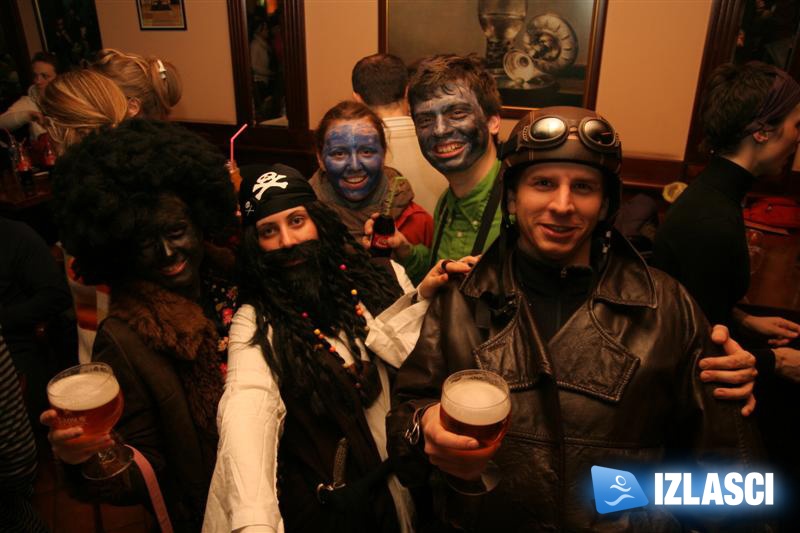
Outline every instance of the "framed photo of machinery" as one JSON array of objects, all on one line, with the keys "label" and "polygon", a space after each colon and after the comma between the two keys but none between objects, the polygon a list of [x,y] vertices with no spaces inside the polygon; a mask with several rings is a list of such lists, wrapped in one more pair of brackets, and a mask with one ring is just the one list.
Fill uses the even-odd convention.
[{"label": "framed photo of machinery", "polygon": [[438,0],[380,0],[379,5],[379,51],[399,56],[410,67],[424,57],[440,53],[476,54],[484,58],[488,69],[496,79],[503,102],[502,117],[519,118],[532,108],[556,105],[573,105],[595,108],[603,38],[608,0],[577,0],[566,2],[555,0],[465,0],[442,2]]}]

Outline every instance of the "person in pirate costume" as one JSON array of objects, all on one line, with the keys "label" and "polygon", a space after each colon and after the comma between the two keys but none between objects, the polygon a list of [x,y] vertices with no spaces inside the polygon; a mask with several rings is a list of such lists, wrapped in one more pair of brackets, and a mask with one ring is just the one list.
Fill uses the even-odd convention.
[{"label": "person in pirate costume", "polygon": [[402,362],[398,355],[414,345],[416,335],[402,348],[392,347],[402,337],[403,323],[391,322],[396,310],[419,306],[423,315],[432,292],[448,278],[440,270],[432,271],[416,292],[397,263],[375,264],[332,209],[318,200],[310,184],[294,169],[281,165],[243,167],[240,206],[244,226],[239,260],[242,306],[234,317],[230,340],[228,373],[218,415],[220,446],[204,524],[204,531],[279,531],[374,532],[413,531],[414,510],[408,493],[391,473],[386,451],[385,417],[390,407],[390,390],[395,370]]},{"label": "person in pirate costume", "polygon": [[[153,468],[175,531],[199,531],[216,454],[217,440],[215,413],[223,389],[228,327],[235,309],[236,289],[229,281],[235,258],[229,250],[211,245],[209,241],[218,232],[235,223],[235,198],[223,157],[207,142],[175,124],[130,120],[116,127],[93,132],[58,159],[53,190],[64,246],[75,258],[76,269],[90,283],[106,283],[111,289],[109,317],[100,324],[91,359],[111,365],[124,398],[124,412],[114,429],[124,443],[137,448]],[[84,438],[80,427],[53,429],[57,413],[48,409],[40,419],[51,427],[49,437],[55,455],[61,462],[77,497],[121,505],[150,504],[150,493],[138,462],[130,465],[124,472],[106,481],[89,481],[82,478],[79,466],[95,452],[108,446],[111,437]]]}]

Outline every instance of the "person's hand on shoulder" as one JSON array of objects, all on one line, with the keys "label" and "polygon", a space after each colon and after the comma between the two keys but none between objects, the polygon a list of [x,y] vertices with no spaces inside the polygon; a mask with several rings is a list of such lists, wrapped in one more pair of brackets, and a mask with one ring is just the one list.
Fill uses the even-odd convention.
[{"label": "person's hand on shoulder", "polygon": [[757,372],[755,367],[756,357],[742,349],[740,345],[730,337],[728,328],[721,325],[715,325],[712,330],[711,338],[714,343],[722,347],[725,355],[717,356],[706,356],[699,360],[698,365],[701,369],[700,378],[703,382],[729,385],[720,387],[714,388],[714,396],[719,399],[726,400],[746,400],[745,404],[741,411],[743,416],[749,416],[755,409],[756,402],[753,392],[754,385]]},{"label": "person's hand on shoulder", "polygon": [[417,287],[417,291],[420,298],[429,299],[433,297],[439,289],[447,283],[451,276],[456,275],[463,275],[470,271],[481,257],[479,256],[467,256],[457,261],[447,259],[438,261],[436,265],[429,271]]},{"label": "person's hand on shoulder", "polygon": [[783,347],[773,349],[776,359],[775,370],[777,374],[796,383],[800,383],[800,351],[792,348]]},{"label": "person's hand on shoulder", "polygon": [[768,343],[773,346],[784,346],[800,335],[800,324],[791,321],[780,317],[766,317],[744,314],[740,319],[741,325],[753,332],[768,338]]}]

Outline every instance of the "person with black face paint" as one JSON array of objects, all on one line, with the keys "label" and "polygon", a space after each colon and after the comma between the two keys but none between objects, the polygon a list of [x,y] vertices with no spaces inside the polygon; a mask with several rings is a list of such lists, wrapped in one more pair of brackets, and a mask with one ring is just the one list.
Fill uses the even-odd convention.
[{"label": "person with black face paint", "polygon": [[394,316],[424,315],[430,296],[448,277],[437,265],[416,292],[398,264],[376,264],[350,233],[334,211],[318,199],[310,185],[295,169],[281,165],[254,165],[241,168],[240,208],[244,229],[240,257],[242,306],[233,321],[227,379],[218,414],[220,445],[203,531],[372,532],[414,531],[414,509],[408,492],[399,484],[387,459],[385,421],[393,376],[402,361],[398,354],[407,352],[416,340],[418,328],[406,338],[406,320],[395,321]]},{"label": "person with black face paint", "polygon": [[434,212],[438,199],[448,186],[448,182],[441,173],[432,167],[422,154],[406,96],[409,76],[407,67],[399,57],[390,54],[378,53],[361,58],[355,65],[351,76],[354,100],[365,104],[383,121],[387,144],[385,159],[386,165],[397,169],[412,184],[415,195],[415,201],[430,213]]},{"label": "person with black face paint", "polygon": [[[150,507],[154,492],[147,481],[155,481],[162,491],[169,519],[176,531],[199,531],[216,454],[217,438],[215,414],[222,392],[228,330],[236,305],[236,289],[228,280],[234,265],[233,254],[206,241],[235,221],[235,198],[223,158],[211,145],[175,124],[132,120],[91,134],[67,150],[54,169],[54,195],[64,246],[75,258],[75,269],[90,283],[105,283],[111,287],[111,303],[108,318],[99,325],[91,360],[108,363],[116,374],[124,400],[123,414],[114,429],[125,443],[139,450],[142,456],[123,473],[105,481],[88,481],[81,476],[80,467],[95,451],[105,448],[113,436],[85,437],[80,426],[56,429],[56,411],[44,411],[40,420],[50,427],[49,439],[77,498],[122,505],[143,504]],[[148,477],[147,462],[155,473],[155,479]]]},{"label": "person with black face paint", "polygon": [[[413,245],[399,233],[389,240],[396,259],[405,267],[411,280],[419,280],[438,259],[457,258],[480,255],[499,235],[501,216],[499,207],[500,193],[496,178],[500,169],[494,137],[499,131],[501,101],[494,78],[482,67],[480,59],[474,56],[441,55],[422,60],[409,81],[408,97],[420,147],[425,158],[446,177],[449,187],[439,199],[434,214],[434,234],[431,246]],[[372,234],[371,220],[365,227],[365,233]]]}]

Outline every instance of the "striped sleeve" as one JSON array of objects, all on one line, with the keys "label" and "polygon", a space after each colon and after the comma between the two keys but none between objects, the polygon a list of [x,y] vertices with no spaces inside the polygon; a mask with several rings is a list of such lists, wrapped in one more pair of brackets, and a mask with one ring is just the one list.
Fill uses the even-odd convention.
[{"label": "striped sleeve", "polygon": [[48,529],[31,503],[31,497],[36,471],[36,450],[34,438],[23,400],[16,369],[0,331],[0,414],[0,492],[0,531],[11,533],[47,533]]},{"label": "striped sleeve", "polygon": [[0,487],[3,494],[8,494],[26,490],[29,488],[34,479],[36,467],[36,450],[33,434],[23,401],[17,373],[4,339],[0,335],[0,412],[2,416],[0,420]]}]

